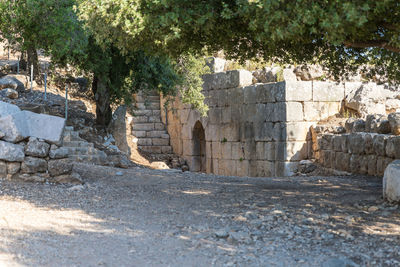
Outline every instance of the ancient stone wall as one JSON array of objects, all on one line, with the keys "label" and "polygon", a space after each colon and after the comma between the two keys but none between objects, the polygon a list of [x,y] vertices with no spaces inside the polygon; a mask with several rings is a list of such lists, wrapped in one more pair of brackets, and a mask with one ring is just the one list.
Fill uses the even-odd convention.
[{"label": "ancient stone wall", "polygon": [[369,115],[365,119],[358,119],[350,118],[346,120],[345,127],[337,127],[333,128],[325,125],[319,125],[311,129],[313,144],[313,157],[324,167],[356,174],[366,174],[374,176],[383,176],[386,168],[390,163],[396,159],[400,159],[400,137],[398,134],[400,113],[392,113],[387,116],[379,114]]},{"label": "ancient stone wall", "polygon": [[[183,105],[177,97],[168,112],[162,114],[163,121],[167,126],[174,153],[183,157],[187,160],[190,170],[195,171],[204,170],[208,173],[223,175],[248,176],[285,176],[292,175],[300,161],[313,155],[310,128],[319,121],[338,113],[347,90],[353,86],[352,84],[337,84],[329,82],[309,81],[289,81],[261,84],[252,84],[252,74],[244,70],[237,70],[205,75],[204,80],[203,92],[206,97],[206,102],[210,109],[207,117],[201,117],[199,113],[187,105]],[[204,140],[200,140],[202,135],[201,131],[204,131]]]},{"label": "ancient stone wall", "polygon": [[347,172],[355,174],[366,174],[376,176],[383,176],[386,167],[395,159],[400,159],[400,136],[372,133],[363,133],[340,134],[317,134],[315,144],[314,142],[315,157],[322,166],[333,169]]}]

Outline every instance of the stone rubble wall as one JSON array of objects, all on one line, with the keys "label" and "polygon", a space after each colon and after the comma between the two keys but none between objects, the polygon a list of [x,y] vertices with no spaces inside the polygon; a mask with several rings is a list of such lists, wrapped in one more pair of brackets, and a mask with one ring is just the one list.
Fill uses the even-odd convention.
[{"label": "stone rubble wall", "polygon": [[400,159],[400,136],[384,134],[357,132],[359,133],[332,134],[328,133],[318,133],[313,130],[313,137],[314,141],[313,146],[315,159],[324,167],[356,174],[367,174],[373,176],[383,176],[385,169],[390,163],[396,159]]},{"label": "stone rubble wall", "polygon": [[194,140],[193,133],[195,122],[200,122],[205,130],[206,150],[206,172],[222,175],[243,176],[288,176],[293,175],[300,161],[309,158],[313,155],[310,127],[315,125],[318,121],[323,120],[339,112],[346,92],[355,86],[351,83],[337,84],[329,82],[311,81],[287,81],[252,85],[252,74],[244,70],[236,70],[205,75],[204,80],[203,92],[206,97],[206,103],[210,109],[207,117],[201,117],[199,113],[187,105],[183,105],[177,97],[166,115],[163,111],[162,117],[163,121],[167,126],[173,152],[187,160],[190,170],[199,172],[200,168],[198,156],[194,152]]}]

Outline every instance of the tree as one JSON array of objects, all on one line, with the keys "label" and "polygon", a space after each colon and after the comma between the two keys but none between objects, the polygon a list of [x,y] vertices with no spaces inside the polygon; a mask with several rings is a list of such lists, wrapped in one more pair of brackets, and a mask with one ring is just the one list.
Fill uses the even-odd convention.
[{"label": "tree", "polygon": [[[22,52],[27,51],[29,64],[34,64],[35,75],[37,78],[39,71],[37,50],[41,49],[46,55],[50,56],[54,65],[64,66],[70,64],[92,74],[93,78],[92,89],[95,96],[96,106],[96,121],[99,126],[106,127],[110,121],[112,113],[111,103],[131,103],[133,94],[141,90],[157,90],[165,95],[172,95],[176,93],[176,87],[184,85],[192,91],[200,92],[201,88],[201,82],[198,77],[204,70],[193,63],[195,59],[189,56],[181,57],[179,62],[171,60],[161,53],[155,56],[149,54],[139,48],[127,51],[122,51],[114,45],[112,39],[105,39],[98,43],[98,38],[91,29],[85,28],[86,20],[78,20],[76,13],[75,0],[31,0],[9,1],[2,0],[0,4],[0,10],[3,15],[0,19],[0,31],[3,38],[11,41],[14,46],[19,48]],[[185,102],[193,102],[198,109],[204,114],[206,107],[203,103],[204,98],[200,93],[185,94],[191,98]],[[190,75],[182,72],[184,66],[190,67]]]},{"label": "tree", "polygon": [[99,42],[104,39],[112,39],[117,47],[123,51],[130,51],[142,46],[149,50],[176,55],[186,51],[200,51],[205,47],[211,51],[224,49],[230,57],[242,59],[260,58],[288,63],[321,63],[328,67],[337,78],[366,64],[370,64],[372,73],[385,74],[389,81],[400,82],[399,64],[400,60],[400,3],[396,0],[325,0],[321,1],[301,0],[297,1],[273,0],[268,1],[264,0],[193,1],[187,0],[105,0],[82,0],[80,4],[81,10],[80,16],[86,20],[88,25],[94,31]]},{"label": "tree", "polygon": [[67,64],[77,58],[85,58],[84,49],[87,45],[87,39],[85,34],[82,30],[82,23],[78,20],[73,8],[74,0],[24,0],[12,1],[2,0],[0,3],[0,11],[2,15],[0,18],[0,27],[1,37],[9,42],[15,48],[23,53],[27,52],[29,65],[34,64],[34,76],[38,79],[39,70],[37,50],[41,49],[48,55],[52,55],[52,61],[56,64]]}]

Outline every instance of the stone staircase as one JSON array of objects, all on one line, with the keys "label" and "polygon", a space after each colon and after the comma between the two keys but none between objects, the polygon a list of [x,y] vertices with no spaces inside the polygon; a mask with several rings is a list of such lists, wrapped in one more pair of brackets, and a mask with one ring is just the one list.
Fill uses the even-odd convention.
[{"label": "stone staircase", "polygon": [[83,139],[79,137],[79,132],[75,131],[72,126],[65,126],[62,144],[63,148],[68,150],[68,157],[73,160],[79,162],[87,162],[96,164],[101,165],[105,164],[107,160],[107,156],[106,153],[95,148],[93,143],[90,143]]},{"label": "stone staircase", "polygon": [[160,100],[160,96],[156,92],[149,95],[140,94],[136,95],[136,109],[134,112],[134,116],[132,119],[132,134],[138,139],[137,141],[138,149],[148,154],[155,159],[166,159],[174,157],[170,143],[170,137],[161,119]]}]

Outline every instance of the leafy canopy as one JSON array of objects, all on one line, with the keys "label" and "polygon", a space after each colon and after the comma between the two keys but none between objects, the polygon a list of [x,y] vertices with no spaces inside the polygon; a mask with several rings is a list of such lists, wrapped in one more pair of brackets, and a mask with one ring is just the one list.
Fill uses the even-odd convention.
[{"label": "leafy canopy", "polygon": [[400,82],[400,75],[398,71],[400,58],[400,2],[396,0],[324,0],[320,1],[304,0],[233,0],[219,1],[215,0],[205,1],[177,0],[80,0],[80,16],[88,22],[88,26],[95,31],[98,41],[112,39],[117,47],[125,52],[139,47],[156,52],[162,51],[175,55],[186,51],[197,52],[206,47],[212,51],[223,49],[233,58],[246,59],[255,57],[287,63],[321,63],[328,67],[338,76],[357,69],[361,65],[369,64],[375,67],[372,71],[387,75],[390,81]]}]

